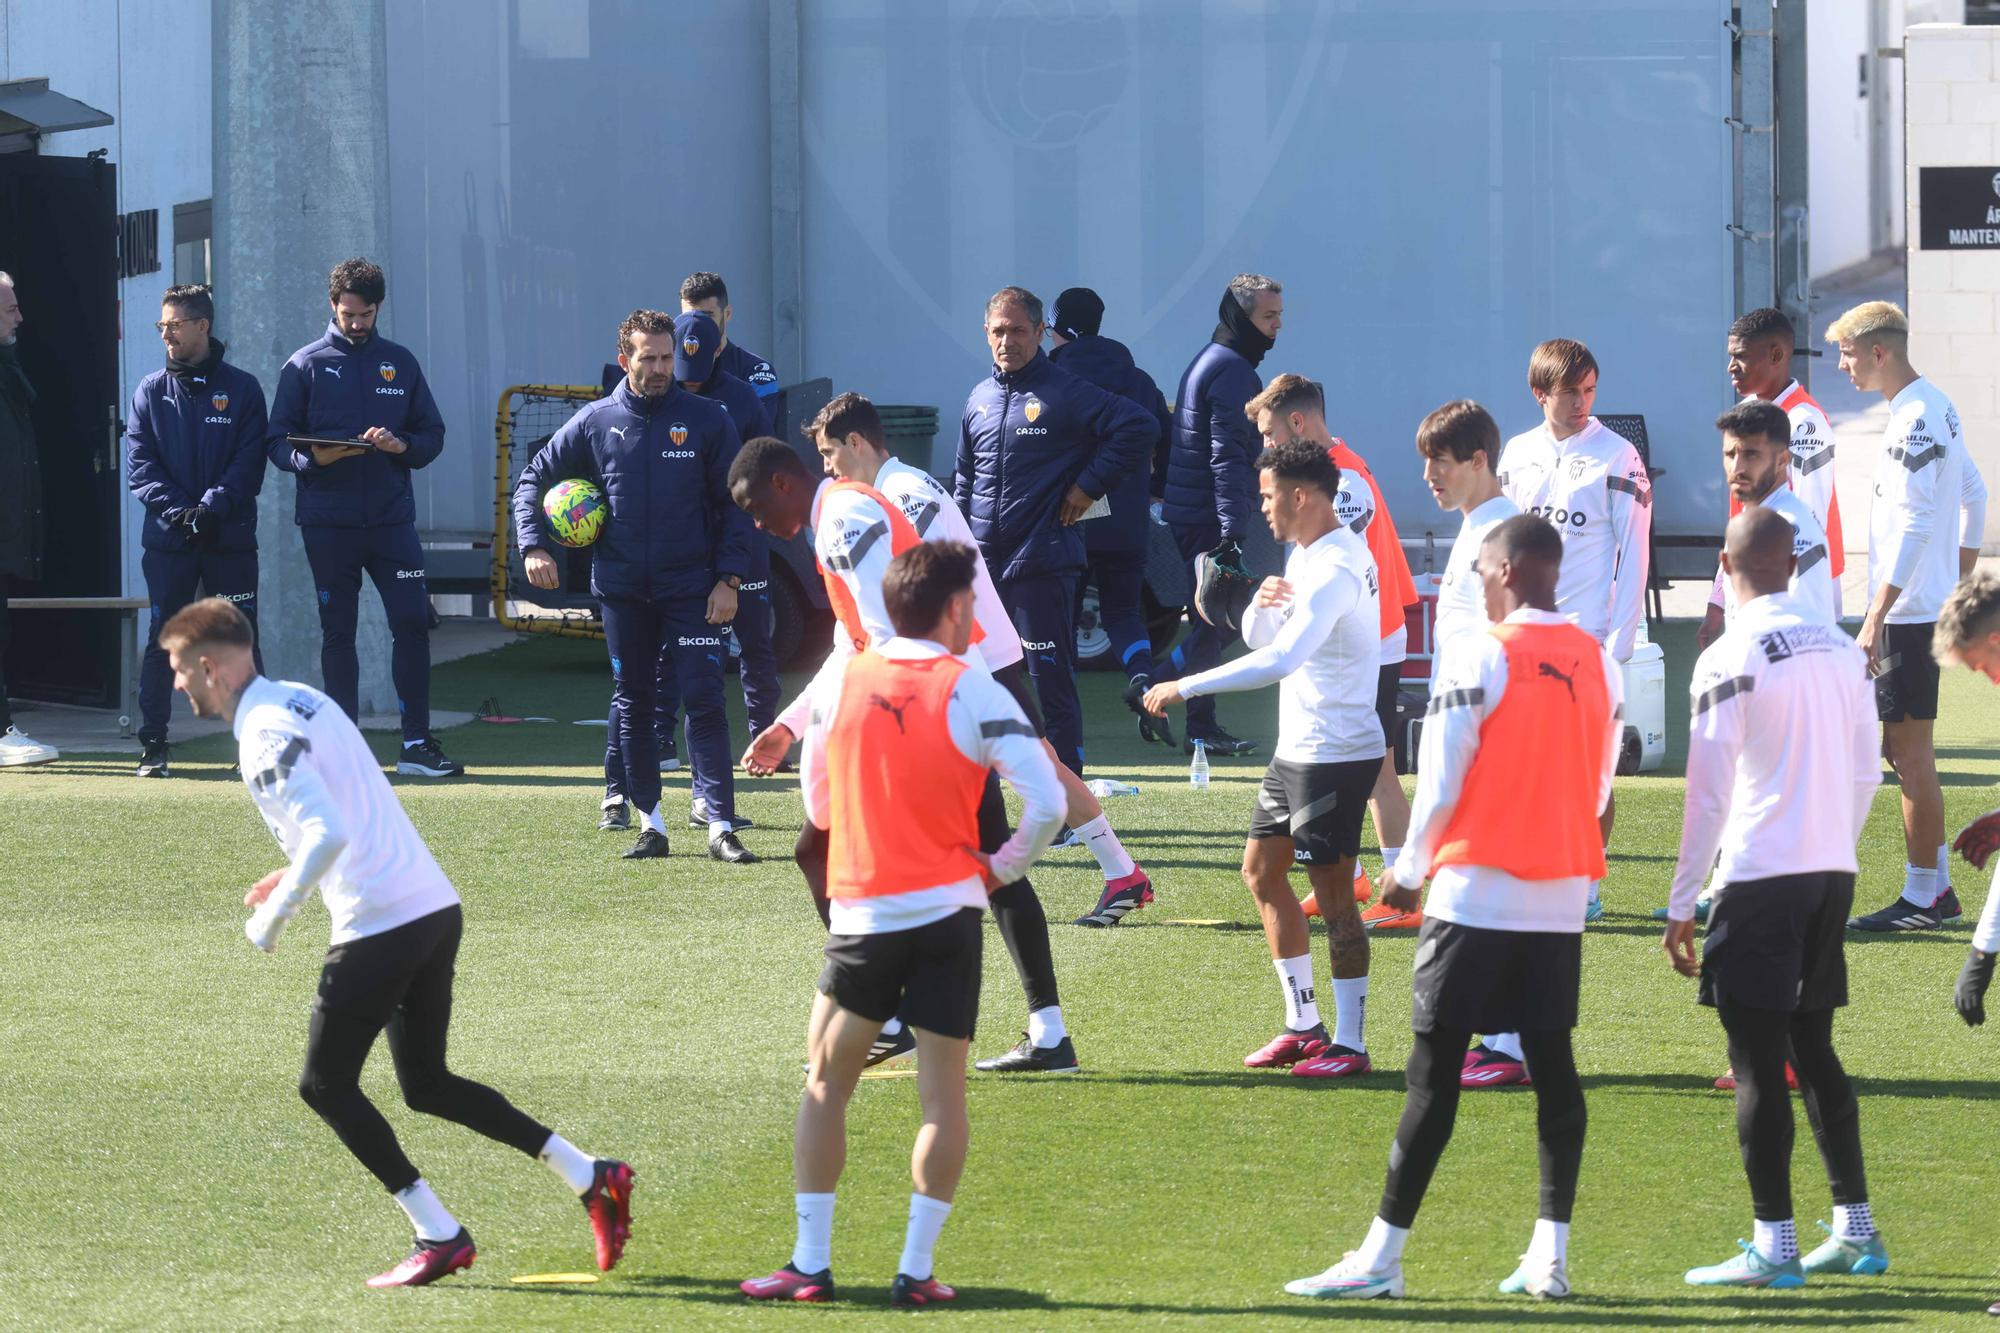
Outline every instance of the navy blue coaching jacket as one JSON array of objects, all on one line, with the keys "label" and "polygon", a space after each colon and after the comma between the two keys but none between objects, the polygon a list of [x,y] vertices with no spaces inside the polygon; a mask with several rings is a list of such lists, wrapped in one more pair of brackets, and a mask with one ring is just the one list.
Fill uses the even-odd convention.
[{"label": "navy blue coaching jacket", "polygon": [[1135,404],[1062,369],[1039,350],[1029,364],[1012,373],[997,370],[973,389],[962,416],[954,494],[996,578],[1079,572],[1085,566],[1084,524],[1062,526],[1059,508],[1072,483],[1094,499],[1104,496],[1135,470],[1142,470],[1158,435],[1158,422]]},{"label": "navy blue coaching jacket", "polygon": [[[361,528],[413,523],[416,517],[410,473],[433,462],[443,449],[445,426],[413,352],[377,334],[359,345],[348,341],[331,322],[324,336],[294,353],[282,369],[270,415],[269,457],[279,468],[299,475],[295,511],[298,525]],[[320,468],[309,451],[295,450],[285,439],[289,433],[349,439],[376,425],[391,430],[409,446],[401,455],[373,450]]]},{"label": "navy blue coaching jacket", "polygon": [[567,479],[586,479],[603,488],[611,515],[592,551],[592,591],[601,597],[639,599],[706,597],[721,575],[748,576],[753,525],[728,496],[727,474],[742,441],[724,406],[672,384],[661,399],[646,401],[623,382],[606,397],[584,407],[549,440],[524,469],[513,493],[513,510],[518,548],[552,550],[540,503],[547,488]]},{"label": "navy blue coaching jacket", "polygon": [[1109,491],[1111,514],[1083,524],[1089,552],[1144,551],[1147,546],[1152,485],[1163,472],[1165,452],[1171,429],[1171,414],[1154,380],[1137,365],[1124,343],[1099,335],[1084,335],[1051,350],[1048,355],[1061,368],[1142,407],[1158,424],[1160,434],[1148,456]]},{"label": "navy blue coaching jacket", "polygon": [[191,550],[184,527],[170,519],[201,504],[221,523],[216,551],[238,553],[256,548],[256,500],[264,480],[267,418],[264,394],[254,375],[224,362],[225,344],[213,339],[208,361],[179,375],[163,367],[140,381],[130,405],[126,426],[128,488],[147,510],[141,538],[144,549],[180,552]]},{"label": "navy blue coaching jacket", "polygon": [[1172,525],[1194,527],[1219,525],[1223,539],[1241,541],[1252,535],[1261,520],[1256,461],[1263,443],[1244,413],[1245,405],[1263,389],[1257,371],[1241,353],[1220,343],[1210,341],[1192,361],[1179,384],[1173,436],[1165,484],[1163,517]]}]

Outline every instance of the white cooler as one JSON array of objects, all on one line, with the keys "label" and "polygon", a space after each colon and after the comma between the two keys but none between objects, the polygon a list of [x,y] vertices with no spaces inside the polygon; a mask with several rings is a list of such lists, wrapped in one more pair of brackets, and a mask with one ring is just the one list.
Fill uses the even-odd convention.
[{"label": "white cooler", "polygon": [[1621,774],[1657,770],[1663,765],[1666,751],[1666,676],[1663,650],[1660,646],[1641,637],[1631,657],[1623,666],[1626,730],[1617,770]]}]

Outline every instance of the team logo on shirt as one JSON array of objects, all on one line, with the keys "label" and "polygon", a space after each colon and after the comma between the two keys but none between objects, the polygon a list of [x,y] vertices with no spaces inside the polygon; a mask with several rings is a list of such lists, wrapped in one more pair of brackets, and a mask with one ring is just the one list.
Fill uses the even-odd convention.
[{"label": "team logo on shirt", "polygon": [[1581,480],[1588,466],[1588,460],[1581,456],[1571,458],[1569,465],[1569,474],[1572,481]]},{"label": "team logo on shirt", "polygon": [[224,392],[217,392],[211,396],[211,402],[214,410],[219,413],[227,411],[230,400],[228,394]]},{"label": "team logo on shirt", "polygon": [[1031,424],[1037,421],[1043,410],[1043,405],[1031,395],[1026,401],[1023,408],[1023,414],[1026,420]]},{"label": "team logo on shirt", "polygon": [[378,372],[385,383],[393,383],[397,375],[396,367],[390,361],[384,361],[378,365]]},{"label": "team logo on shirt", "polygon": [[689,433],[688,427],[684,423],[676,422],[669,427],[669,436],[673,444],[677,446],[685,444]]},{"label": "team logo on shirt", "polygon": [[686,357],[692,358],[698,355],[700,351],[700,342],[697,335],[690,333],[683,339],[682,348],[683,352]]},{"label": "team logo on shirt", "polygon": [[906,734],[904,710],[915,698],[915,694],[903,696],[899,701],[892,702],[883,695],[871,693],[869,700],[870,706],[884,710],[893,717],[900,733]]}]

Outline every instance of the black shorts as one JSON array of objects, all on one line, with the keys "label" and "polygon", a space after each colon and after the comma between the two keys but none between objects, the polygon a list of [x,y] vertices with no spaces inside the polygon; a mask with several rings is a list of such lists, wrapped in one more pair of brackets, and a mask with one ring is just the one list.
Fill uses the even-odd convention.
[{"label": "black shorts", "polygon": [[442,984],[448,1014],[450,988],[463,927],[462,906],[456,903],[382,932],[331,946],[326,953],[313,1006],[318,1010],[385,1026],[422,980],[426,990]]},{"label": "black shorts", "polygon": [[1274,758],[1269,764],[1254,806],[1248,833],[1249,839],[1291,838],[1295,845],[1295,860],[1305,864],[1330,865],[1360,853],[1363,813],[1381,767],[1379,759],[1340,763],[1303,763]]},{"label": "black shorts", "polygon": [[826,961],[817,988],[841,1007],[864,1018],[882,1022],[899,1015],[910,1026],[951,1038],[971,1039],[976,1025],[983,941],[980,910],[967,907],[930,924],[907,930],[856,936],[830,934],[824,952]]},{"label": "black shorts", "polygon": [[1376,709],[1383,732],[1386,750],[1391,753],[1396,752],[1398,741],[1396,735],[1398,701],[1403,664],[1399,662],[1383,665],[1380,669],[1376,702]]},{"label": "black shorts", "polygon": [[1033,691],[1024,659],[991,671],[993,678],[1004,687],[1020,707],[1036,737],[1045,738],[1047,729],[1045,721]]},{"label": "black shorts", "polygon": [[1412,984],[1412,1028],[1419,1033],[1458,1030],[1478,1033],[1567,1030],[1577,1026],[1582,933],[1508,931],[1460,925],[1429,915],[1420,930]]},{"label": "black shorts", "polygon": [[1783,1012],[1813,1012],[1845,1006],[1848,1000],[1844,942],[1857,877],[1853,873],[1815,872],[1724,885],[1713,900],[1704,940],[1698,1000],[1705,1005]]},{"label": "black shorts", "polygon": [[1932,720],[1936,719],[1941,670],[1932,653],[1933,623],[1885,624],[1881,655],[1886,667],[1874,682],[1878,720],[1885,723],[1909,720]]}]

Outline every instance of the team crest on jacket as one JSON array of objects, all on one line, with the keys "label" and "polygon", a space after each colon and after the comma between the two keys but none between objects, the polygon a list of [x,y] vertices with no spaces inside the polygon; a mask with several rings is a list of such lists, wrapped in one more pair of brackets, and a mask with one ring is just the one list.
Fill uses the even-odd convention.
[{"label": "team crest on jacket", "polygon": [[1569,468],[1571,480],[1581,480],[1588,466],[1588,460],[1581,456],[1570,459]]},{"label": "team crest on jacket", "polygon": [[700,350],[700,342],[697,336],[691,333],[683,339],[682,348],[685,355],[691,358],[697,356]]},{"label": "team crest on jacket", "polygon": [[1030,395],[1023,408],[1023,413],[1026,419],[1030,424],[1036,422],[1043,410],[1043,406],[1038,400]]},{"label": "team crest on jacket", "polygon": [[215,392],[210,399],[214,410],[219,413],[227,410],[230,402],[229,396],[224,392]]},{"label": "team crest on jacket", "polygon": [[397,373],[396,368],[390,361],[383,361],[377,368],[384,382],[393,383]]},{"label": "team crest on jacket", "polygon": [[677,446],[683,445],[686,441],[689,433],[688,429],[684,423],[676,422],[670,426],[669,435],[673,444]]}]

